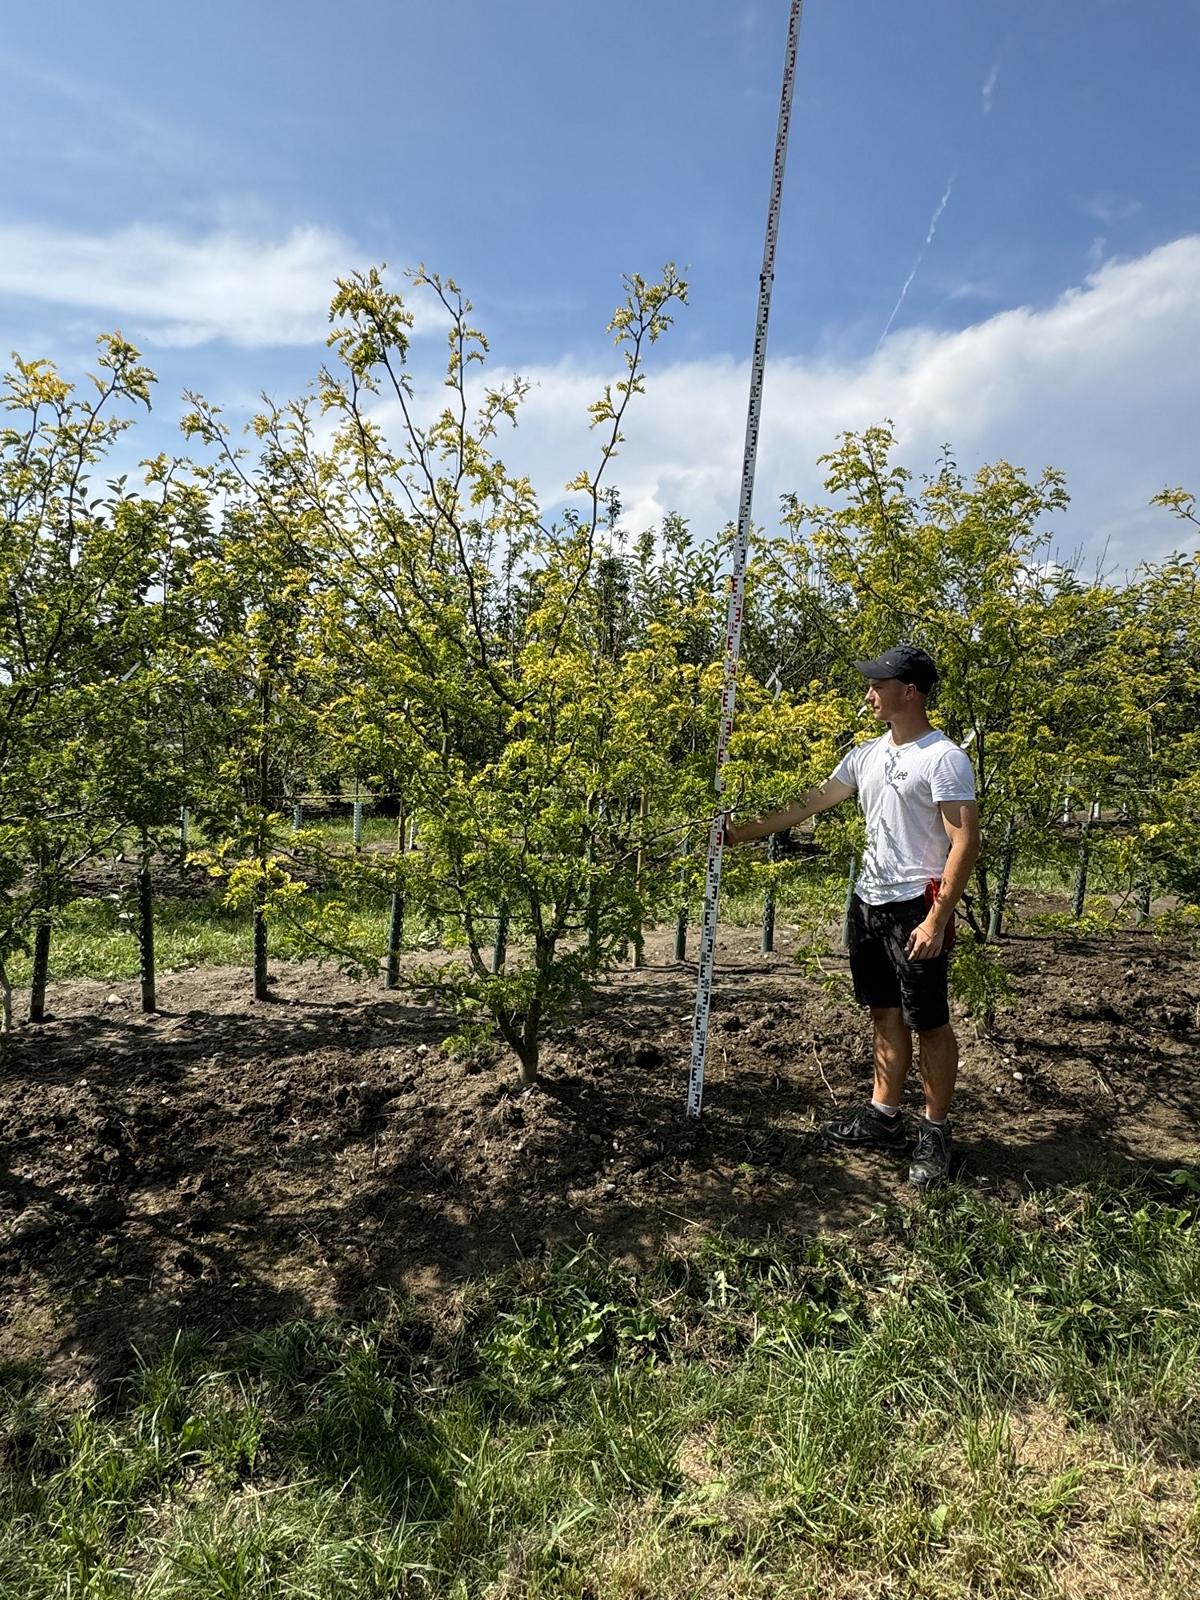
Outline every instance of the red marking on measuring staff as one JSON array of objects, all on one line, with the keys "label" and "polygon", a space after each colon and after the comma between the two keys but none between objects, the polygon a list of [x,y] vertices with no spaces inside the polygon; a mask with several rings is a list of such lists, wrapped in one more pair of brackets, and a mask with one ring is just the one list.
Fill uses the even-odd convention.
[{"label": "red marking on measuring staff", "polygon": [[[738,517],[730,581],[725,641],[725,674],[721,699],[714,788],[718,796],[722,793],[729,740],[732,732],[743,614],[743,591],[751,524],[751,512],[761,408],[770,303],[803,0],[792,0],[785,56],[779,116],[755,328]],[[725,817],[719,812],[710,825],[705,893],[686,1110],[692,1118],[700,1116],[711,1003],[720,882],[723,857]]]}]

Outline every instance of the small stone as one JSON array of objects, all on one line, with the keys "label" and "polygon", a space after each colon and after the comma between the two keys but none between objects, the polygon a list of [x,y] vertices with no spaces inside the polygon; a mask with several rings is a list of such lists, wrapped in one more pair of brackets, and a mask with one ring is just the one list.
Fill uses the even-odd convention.
[{"label": "small stone", "polygon": [[49,1207],[35,1203],[24,1210],[16,1219],[12,1226],[8,1241],[13,1244],[19,1244],[43,1237],[56,1230],[57,1220]]}]

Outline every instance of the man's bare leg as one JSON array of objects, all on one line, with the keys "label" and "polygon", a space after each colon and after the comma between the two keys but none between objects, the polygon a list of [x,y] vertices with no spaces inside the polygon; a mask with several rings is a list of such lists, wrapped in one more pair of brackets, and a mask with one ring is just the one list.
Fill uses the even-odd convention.
[{"label": "man's bare leg", "polygon": [[925,1095],[925,1116],[929,1121],[940,1123],[947,1119],[956,1083],[959,1057],[957,1040],[951,1025],[948,1023],[938,1028],[919,1034],[919,1068]]},{"label": "man's bare leg", "polygon": [[[821,1124],[818,1130],[821,1136],[843,1146],[882,1149],[901,1155],[908,1149],[908,1139],[899,1110],[904,1085],[911,1068],[913,1056],[912,1033],[903,1021],[900,1008],[871,1007],[874,1029],[874,1103],[859,1106],[849,1113],[843,1113]],[[880,1112],[879,1106],[889,1108],[889,1112]]]},{"label": "man's bare leg", "polygon": [[903,1021],[900,1008],[871,1007],[874,1026],[874,1100],[877,1105],[900,1107],[904,1086],[912,1066],[913,1052],[912,1032]]}]

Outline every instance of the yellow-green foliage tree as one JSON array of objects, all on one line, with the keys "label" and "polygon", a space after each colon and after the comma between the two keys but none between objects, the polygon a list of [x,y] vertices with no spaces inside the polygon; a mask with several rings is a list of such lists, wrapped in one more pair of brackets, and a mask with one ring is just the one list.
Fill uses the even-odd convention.
[{"label": "yellow-green foliage tree", "polygon": [[0,392],[0,774],[0,980],[5,1032],[11,1023],[10,963],[36,942],[34,1004],[44,977],[50,927],[74,891],[73,874],[109,847],[131,822],[148,824],[168,773],[146,761],[148,726],[167,687],[162,670],[163,609],[152,600],[162,589],[173,533],[160,501],[132,499],[121,481],[110,481],[98,495],[92,480],[131,421],[129,407],[148,405],[153,378],[129,342],[114,334],[99,339],[98,369],[82,395],[47,362],[17,359]]},{"label": "yellow-green foliage tree", "polygon": [[195,483],[214,509],[213,534],[190,560],[188,597],[196,625],[190,659],[192,741],[208,757],[205,781],[196,788],[192,806],[209,842],[198,858],[215,878],[224,879],[226,903],[251,910],[253,921],[253,985],[256,999],[269,999],[268,926],[272,906],[282,910],[279,897],[304,890],[297,874],[288,807],[322,760],[321,710],[332,692],[334,669],[322,656],[316,621],[318,578],[314,570],[315,553],[287,471],[269,444],[254,463],[230,438],[219,411],[192,394],[193,409],[183,421],[186,433],[216,450],[214,465],[195,468]]},{"label": "yellow-green foliage tree", "polygon": [[[1149,884],[1152,880],[1195,905],[1200,901],[1200,549],[1142,568],[1120,595],[1115,628],[1099,675],[1113,701],[1114,716],[1128,732],[1123,759],[1127,776],[1125,808],[1136,828],[1122,839],[1122,862],[1134,882]],[[1194,541],[1200,526],[1194,495],[1177,488],[1158,495],[1155,502],[1174,511]]]},{"label": "yellow-green foliage tree", "polygon": [[[624,372],[589,409],[599,443],[597,465],[573,479],[574,506],[548,522],[526,477],[510,470],[498,453],[499,428],[516,422],[526,386],[518,379],[489,389],[479,376],[488,348],[455,284],[422,271],[414,281],[436,297],[449,323],[446,406],[424,423],[407,369],[411,311],[375,270],[342,281],[332,305],[334,364],[321,375],[318,404],[333,423],[333,439],[319,438],[312,402],[270,409],[256,423],[272,471],[254,478],[260,518],[303,530],[315,553],[308,596],[324,659],[343,664],[324,713],[329,730],[340,730],[369,776],[400,784],[417,827],[418,849],[391,858],[322,856],[321,869],[344,884],[403,890],[408,907],[438,921],[454,958],[416,977],[460,1011],[468,1039],[486,1019],[515,1052],[525,1082],[536,1076],[543,1022],[579,996],[635,929],[655,865],[642,833],[647,792],[661,801],[677,788],[685,725],[695,711],[697,666],[686,661],[687,608],[669,608],[645,625],[634,648],[616,647],[614,573],[604,540],[611,509],[605,478],[621,444],[627,409],[643,388],[646,351],[667,329],[687,289],[669,267],[657,284],[633,275],[609,327],[624,358]],[[359,959],[338,926],[288,883],[263,883],[264,909],[286,908],[312,950]],[[514,946],[504,961],[492,961],[497,921],[510,921]],[[210,412],[196,423],[219,438]]]},{"label": "yellow-green foliage tree", "polygon": [[977,774],[985,846],[977,876],[980,922],[987,921],[993,869],[1014,826],[1028,847],[1035,848],[1066,799],[1074,806],[1117,793],[1125,723],[1097,666],[1112,634],[1115,594],[1103,584],[1083,584],[1072,569],[1052,559],[1047,519],[1067,504],[1061,474],[1048,469],[1035,479],[1003,460],[965,477],[949,458],[916,490],[908,472],[893,461],[894,436],[883,426],[844,437],[838,450],[825,458],[830,506],[786,505],[786,520],[795,537],[779,553],[819,598],[820,628],[843,664],[903,640],[926,647],[942,674],[932,714],[954,739],[968,745]]}]

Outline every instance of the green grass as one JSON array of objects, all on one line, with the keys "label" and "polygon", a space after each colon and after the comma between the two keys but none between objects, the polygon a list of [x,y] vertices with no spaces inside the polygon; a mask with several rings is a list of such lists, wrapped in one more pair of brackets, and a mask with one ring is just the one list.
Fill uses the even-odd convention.
[{"label": "green grass", "polygon": [[[138,977],[139,955],[134,921],[127,906],[110,898],[77,900],[67,907],[51,938],[50,980],[77,978],[120,980]],[[159,974],[204,965],[250,966],[252,959],[252,924],[249,912],[222,907],[215,899],[175,900],[160,898],[155,903],[155,963]],[[348,926],[352,933],[382,951],[387,947],[388,910],[382,902],[361,904],[351,915]],[[288,960],[292,953],[285,930],[274,929],[271,939],[271,960]],[[19,984],[29,983],[31,962],[27,956],[12,962],[13,982]]]},{"label": "green grass", "polygon": [[[364,815],[362,836],[363,844],[395,846],[397,839],[397,820],[388,817]],[[346,817],[306,820],[306,826],[317,826],[330,843],[349,847],[353,841],[352,817]]]},{"label": "green grass", "polygon": [[[115,980],[136,977],[139,970],[138,944],[130,904],[107,897],[79,899],[68,905],[54,929],[51,942],[50,979],[94,978]],[[204,964],[248,964],[252,958],[251,924],[247,914],[222,909],[215,901],[157,899],[155,907],[155,959],[160,972]],[[30,959],[18,957],[12,965],[14,983],[29,983]]]},{"label": "green grass", "polygon": [[1134,1174],[1033,1197],[1015,1211],[953,1188],[905,1213],[879,1214],[855,1243],[712,1240],[635,1278],[591,1253],[502,1273],[425,1308],[383,1297],[367,1320],[288,1324],[220,1351],[184,1337],[135,1372],[108,1402],[81,1409],[54,1399],[36,1372],[11,1369],[3,1385],[4,1493],[0,1511],[0,1592],[32,1600],[74,1595],[99,1600],[381,1600],[395,1596],[668,1599],[701,1596],[1116,1596],[1183,1600],[1200,1580],[1200,1172],[1187,1168],[1161,1177]]}]

